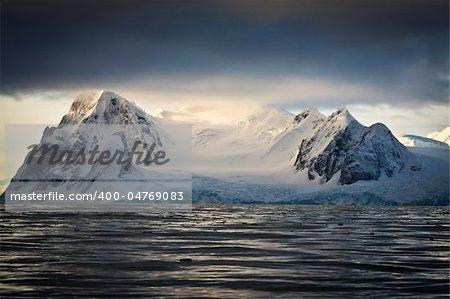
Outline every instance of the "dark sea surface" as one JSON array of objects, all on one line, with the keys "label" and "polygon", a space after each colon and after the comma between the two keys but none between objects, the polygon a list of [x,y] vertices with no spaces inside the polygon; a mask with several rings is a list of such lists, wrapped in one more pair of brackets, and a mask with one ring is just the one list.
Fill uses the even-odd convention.
[{"label": "dark sea surface", "polygon": [[375,298],[386,297],[445,298],[449,296],[449,207],[311,206],[226,205],[222,206],[197,206],[190,212],[168,212],[157,214],[27,214],[1,212],[1,229],[0,298],[71,297],[170,297],[197,298],[201,297],[230,298],[303,298],[320,297],[343,298],[360,297]]}]

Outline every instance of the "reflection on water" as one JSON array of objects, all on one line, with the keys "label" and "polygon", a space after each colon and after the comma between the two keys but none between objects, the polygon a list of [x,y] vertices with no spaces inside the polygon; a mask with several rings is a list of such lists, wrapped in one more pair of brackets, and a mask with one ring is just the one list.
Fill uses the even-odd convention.
[{"label": "reflection on water", "polygon": [[83,214],[14,214],[1,212],[1,239],[0,293],[2,298],[15,297],[49,297],[68,296],[104,297],[111,295],[118,297],[147,297],[151,296],[236,298],[241,297],[340,297],[365,296],[372,297],[413,295],[418,298],[443,296],[449,293],[449,207],[435,208],[414,207],[290,206],[259,206],[198,206],[191,212],[155,214]]}]

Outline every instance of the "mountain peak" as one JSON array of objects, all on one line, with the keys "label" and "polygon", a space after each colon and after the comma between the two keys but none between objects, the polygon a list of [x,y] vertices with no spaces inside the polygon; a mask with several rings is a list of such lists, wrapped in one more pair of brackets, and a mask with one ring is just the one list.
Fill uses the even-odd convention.
[{"label": "mountain peak", "polygon": [[69,114],[73,114],[77,115],[86,113],[86,111],[91,110],[96,104],[102,96],[104,91],[100,90],[96,90],[98,91],[92,91],[80,93],[76,96],[69,110]]},{"label": "mountain peak", "polygon": [[348,124],[353,121],[354,121],[358,122],[356,120],[351,114],[346,107],[342,107],[328,117],[328,120],[344,124]]},{"label": "mountain peak", "polygon": [[61,124],[97,123],[100,124],[116,124],[121,123],[125,124],[134,123],[151,123],[151,118],[144,111],[131,102],[117,94],[111,91],[101,90],[79,93],[73,102],[69,111],[62,119]]},{"label": "mountain peak", "polygon": [[348,109],[345,107],[341,107],[337,109],[336,113],[349,113]]},{"label": "mountain peak", "polygon": [[433,132],[427,135],[427,137],[432,139],[446,143],[449,145],[450,145],[450,126],[449,126],[440,131],[441,132],[437,131]]},{"label": "mountain peak", "polygon": [[109,100],[113,98],[117,98],[125,100],[124,98],[115,93],[111,91],[105,90],[94,90],[92,91],[88,91],[79,93],[75,98],[73,102],[70,110],[76,109],[80,107],[88,107],[93,105],[102,100]]},{"label": "mountain peak", "polygon": [[297,122],[301,122],[304,119],[311,115],[319,115],[323,116],[322,115],[316,108],[313,108],[311,107],[304,110],[304,111],[299,114],[295,116],[294,120]]}]

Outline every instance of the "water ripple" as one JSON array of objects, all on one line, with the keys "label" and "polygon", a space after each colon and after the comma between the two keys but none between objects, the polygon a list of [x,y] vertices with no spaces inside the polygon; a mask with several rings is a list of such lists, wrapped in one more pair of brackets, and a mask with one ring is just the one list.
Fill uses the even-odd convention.
[{"label": "water ripple", "polygon": [[190,212],[173,212],[141,214],[39,214],[1,213],[0,233],[1,243],[0,276],[1,298],[62,297],[139,297],[228,298],[245,297],[305,298],[321,297],[346,298],[363,296],[368,298],[409,296],[419,298],[432,298],[449,297],[449,208],[423,207],[298,206],[236,206],[197,206]]}]

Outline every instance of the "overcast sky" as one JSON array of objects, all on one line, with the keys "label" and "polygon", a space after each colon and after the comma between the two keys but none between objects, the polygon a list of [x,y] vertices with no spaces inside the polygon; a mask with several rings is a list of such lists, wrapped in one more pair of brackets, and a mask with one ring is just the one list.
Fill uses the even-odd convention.
[{"label": "overcast sky", "polygon": [[447,0],[407,1],[363,1],[170,1],[43,1],[1,0],[1,100],[4,105],[2,122],[58,122],[77,92],[88,89],[109,89],[133,100],[151,112],[161,109],[177,109],[184,105],[199,105],[206,102],[213,106],[240,104],[244,102],[279,105],[294,112],[312,105],[328,113],[342,106],[348,106],[355,116],[365,124],[378,121],[386,123],[394,131],[422,134],[448,126],[449,40],[449,4]]}]

